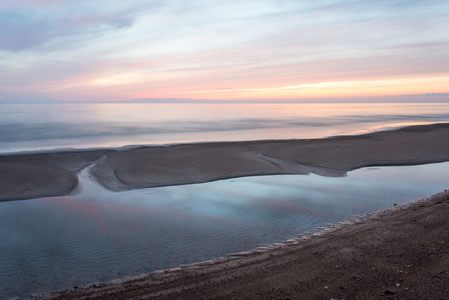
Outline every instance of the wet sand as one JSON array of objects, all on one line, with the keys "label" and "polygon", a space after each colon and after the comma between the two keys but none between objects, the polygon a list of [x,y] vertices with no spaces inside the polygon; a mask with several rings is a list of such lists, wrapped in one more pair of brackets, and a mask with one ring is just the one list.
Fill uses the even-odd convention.
[{"label": "wet sand", "polygon": [[423,126],[413,126],[395,130],[355,136],[340,136],[323,139],[305,140],[284,140],[185,144],[165,146],[145,146],[126,149],[72,151],[0,156],[0,201],[16,200],[70,194],[78,184],[77,172],[90,165],[92,174],[102,185],[111,190],[117,191],[151,187],[197,183],[242,176],[315,173],[326,176],[344,176],[347,171],[369,166],[406,165],[441,162],[449,160],[449,123]]},{"label": "wet sand", "polygon": [[[99,283],[50,294],[37,298],[75,299],[322,299],[449,299],[449,257],[448,253],[449,235],[449,192],[446,191],[410,206],[382,213],[362,222],[340,228],[322,235],[310,237],[298,243],[265,252],[177,270],[162,271],[107,283]],[[92,164],[92,174],[103,186],[115,191],[148,187],[193,183],[243,176],[275,174],[301,174],[314,173],[327,176],[344,176],[347,171],[369,166],[408,165],[449,161],[449,124],[414,126],[396,130],[357,136],[344,136],[312,140],[295,140],[189,144],[166,146],[16,155],[0,156],[0,200],[5,201],[71,193],[76,187],[78,171]]]},{"label": "wet sand", "polygon": [[384,211],[372,216],[366,220],[337,228],[330,232],[310,237],[292,245],[288,245],[261,253],[183,268],[157,272],[105,283],[98,283],[39,296],[38,299],[449,299],[449,220],[449,191],[445,191],[407,206]]}]

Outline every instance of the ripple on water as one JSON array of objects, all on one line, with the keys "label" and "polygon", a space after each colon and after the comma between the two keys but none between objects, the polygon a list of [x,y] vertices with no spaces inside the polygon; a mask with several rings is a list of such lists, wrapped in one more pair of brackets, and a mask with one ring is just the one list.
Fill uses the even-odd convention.
[{"label": "ripple on water", "polygon": [[447,187],[446,179],[449,174],[449,163],[419,166],[368,168],[355,171],[342,178],[331,178],[309,175],[262,176],[232,179],[202,184],[146,189],[116,193],[105,190],[90,180],[86,172],[80,174],[82,188],[77,195],[0,203],[0,283],[0,298],[4,298],[111,279],[208,260],[281,242],[330,223],[340,222],[357,215],[375,211],[414,200],[437,192]]}]

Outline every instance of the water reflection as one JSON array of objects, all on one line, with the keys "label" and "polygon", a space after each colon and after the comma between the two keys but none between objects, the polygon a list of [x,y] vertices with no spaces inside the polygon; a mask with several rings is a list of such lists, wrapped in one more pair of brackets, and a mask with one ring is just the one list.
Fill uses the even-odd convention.
[{"label": "water reflection", "polygon": [[251,249],[295,237],[324,224],[341,221],[355,215],[374,211],[420,198],[447,188],[447,180],[449,173],[449,163],[420,166],[367,168],[351,172],[345,177],[338,178],[300,175],[266,176],[233,179],[201,184],[138,190],[118,193],[107,191],[90,180],[86,171],[82,175],[82,189],[77,195],[0,203],[0,279],[1,285],[0,298],[112,279],[224,256],[228,254]]},{"label": "water reflection", "polygon": [[434,104],[404,103],[400,104],[378,103],[361,104],[353,103],[338,103],[315,104],[299,103],[269,104],[255,103],[251,104],[187,103],[163,104],[88,103],[84,104],[50,104],[44,105],[22,104],[2,104],[0,108],[3,112],[0,121],[0,139],[2,143],[1,153],[61,148],[71,148],[114,147],[141,144],[155,144],[212,141],[229,141],[271,139],[316,138],[345,134],[352,134],[400,126],[446,122],[449,117],[449,103]]}]

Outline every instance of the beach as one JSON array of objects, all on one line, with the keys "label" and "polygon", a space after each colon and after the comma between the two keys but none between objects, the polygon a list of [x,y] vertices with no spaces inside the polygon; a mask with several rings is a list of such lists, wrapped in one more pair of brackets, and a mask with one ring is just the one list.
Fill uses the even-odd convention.
[{"label": "beach", "polygon": [[357,0],[285,1],[87,1],[22,0],[1,2],[0,82],[0,300],[61,299],[449,299],[449,62],[448,47],[449,1],[361,1]]},{"label": "beach", "polygon": [[[77,299],[133,299],[137,298],[198,299],[224,298],[299,299],[377,299],[381,298],[434,299],[447,299],[448,274],[447,265],[448,224],[447,219],[449,193],[445,191],[408,206],[399,207],[369,216],[362,222],[356,222],[349,226],[336,226],[333,231],[299,240],[295,243],[267,251],[204,263],[184,268],[156,272],[106,283],[96,283],[63,291],[42,295],[36,298]],[[117,191],[205,182],[245,176],[286,174],[314,174],[337,177],[359,168],[373,166],[392,166],[426,164],[449,161],[449,123],[410,127],[361,135],[335,137],[320,139],[278,140],[202,143],[155,146],[16,154],[0,156],[0,200],[6,201],[63,195],[77,192],[78,172],[90,166],[90,175],[104,187],[112,191]]]},{"label": "beach", "polygon": [[197,183],[245,176],[313,173],[325,176],[343,176],[349,171],[363,167],[423,164],[449,161],[449,123],[405,127],[400,129],[355,136],[339,136],[321,139],[283,140],[202,143],[95,150],[70,151],[0,156],[0,201],[36,198],[70,194],[77,186],[77,172],[91,165],[91,173],[101,185],[113,191],[129,190],[143,188]]}]

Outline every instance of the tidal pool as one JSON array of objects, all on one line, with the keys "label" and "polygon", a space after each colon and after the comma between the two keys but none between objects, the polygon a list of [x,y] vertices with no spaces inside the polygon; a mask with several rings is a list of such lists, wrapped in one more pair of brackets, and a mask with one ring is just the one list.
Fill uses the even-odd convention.
[{"label": "tidal pool", "polygon": [[449,163],[414,166],[364,168],[351,172],[345,177],[323,177],[315,175],[288,175],[247,177],[197,184],[136,190],[116,193],[106,190],[90,179],[87,169],[80,174],[81,186],[75,195],[6,202],[0,203],[0,298],[19,296],[26,298],[29,294],[64,288],[87,283],[110,280],[133,274],[139,274],[222,257],[237,252],[251,250],[297,237],[326,224],[340,222],[355,216],[410,202],[448,188]]}]

